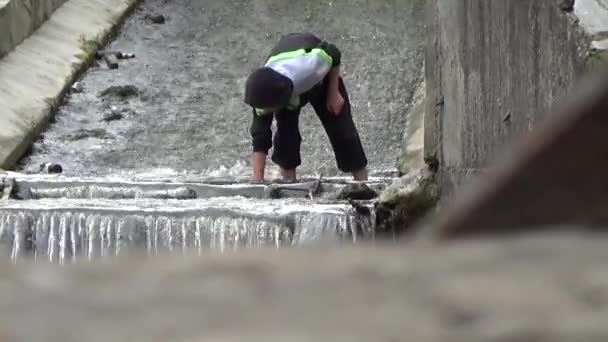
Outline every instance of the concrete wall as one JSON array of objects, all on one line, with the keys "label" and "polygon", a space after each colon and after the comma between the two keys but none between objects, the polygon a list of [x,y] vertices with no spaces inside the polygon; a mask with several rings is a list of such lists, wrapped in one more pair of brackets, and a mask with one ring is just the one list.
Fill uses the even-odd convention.
[{"label": "concrete wall", "polygon": [[[96,48],[103,44],[136,4],[138,0],[70,0],[58,8],[48,20],[29,37],[0,59],[0,168],[11,169],[45,127],[58,102],[74,80],[93,58]],[[39,5],[29,6],[33,13],[37,11]],[[59,4],[58,0],[52,1],[43,0],[39,3],[52,2]],[[1,34],[5,36],[6,32],[0,30]],[[25,4],[30,1],[17,1]]]},{"label": "concrete wall", "polygon": [[51,14],[67,0],[0,0],[0,58],[12,50],[20,43],[29,36],[44,22],[49,18]]},{"label": "concrete wall", "polygon": [[556,101],[566,96],[575,85],[578,77],[584,73],[594,52],[593,48],[602,38],[602,22],[608,24],[608,14],[603,22],[601,10],[592,10],[592,5],[602,7],[607,0],[577,0],[575,11],[564,10],[563,1],[553,0],[429,0],[428,5],[428,36],[426,58],[425,160],[439,164],[446,191],[450,193],[453,188],[481,171],[496,158],[509,142],[525,133],[547,118],[546,114]]}]

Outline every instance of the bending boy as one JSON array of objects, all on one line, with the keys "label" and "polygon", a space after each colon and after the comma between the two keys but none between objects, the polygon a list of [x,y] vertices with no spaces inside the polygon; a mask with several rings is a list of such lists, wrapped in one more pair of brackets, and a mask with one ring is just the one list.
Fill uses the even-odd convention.
[{"label": "bending boy", "polygon": [[[333,149],[338,168],[344,172],[350,172],[357,181],[367,181],[367,159],[355,124],[351,115],[351,108],[347,92],[340,74],[341,52],[337,47],[309,33],[292,33],[282,37],[273,48],[264,66],[254,71],[247,79],[245,93],[245,103],[252,107],[253,117],[250,129],[253,145],[252,168],[252,182],[264,182],[264,172],[268,151],[275,144],[271,160],[280,166],[283,180],[289,182],[296,181],[296,168],[301,165],[300,147],[302,140],[299,129],[299,116],[302,107],[310,103],[318,116],[328,136]],[[277,130],[273,139],[271,128],[273,116],[277,123]]]}]

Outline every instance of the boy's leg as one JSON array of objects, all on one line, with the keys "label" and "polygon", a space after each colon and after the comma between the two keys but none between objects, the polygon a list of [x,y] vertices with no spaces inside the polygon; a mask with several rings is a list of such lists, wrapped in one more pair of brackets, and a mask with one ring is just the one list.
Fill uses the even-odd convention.
[{"label": "boy's leg", "polygon": [[349,98],[341,76],[339,82],[339,90],[344,100],[344,106],[339,114],[330,113],[327,109],[326,98],[327,100],[327,90],[326,86],[319,87],[311,95],[310,102],[321,121],[329,138],[331,144],[334,151],[338,168],[344,172],[349,172],[353,174],[353,178],[358,181],[363,181],[367,180],[367,159],[355,124],[352,117]]},{"label": "boy's leg", "polygon": [[273,139],[273,143],[274,147],[272,157],[272,161],[281,167],[281,174],[284,181],[292,182],[296,180],[296,169],[301,163],[300,148],[302,140],[299,129],[299,118],[300,110],[289,110],[283,109],[278,111],[274,114],[277,124],[277,131]]}]

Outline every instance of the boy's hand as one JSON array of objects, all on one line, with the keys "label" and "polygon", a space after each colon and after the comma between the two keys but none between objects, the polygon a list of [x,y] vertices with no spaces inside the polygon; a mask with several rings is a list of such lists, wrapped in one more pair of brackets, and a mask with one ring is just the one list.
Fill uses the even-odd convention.
[{"label": "boy's hand", "polygon": [[340,114],[343,108],[345,102],[343,98],[339,92],[331,92],[328,94],[327,105],[327,110],[331,113],[336,115]]}]

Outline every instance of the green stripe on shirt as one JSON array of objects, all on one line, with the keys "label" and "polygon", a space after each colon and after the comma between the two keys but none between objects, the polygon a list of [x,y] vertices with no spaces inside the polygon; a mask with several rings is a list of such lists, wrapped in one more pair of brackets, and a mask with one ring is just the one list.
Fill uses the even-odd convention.
[{"label": "green stripe on shirt", "polygon": [[324,63],[331,67],[333,62],[333,58],[322,49],[318,48],[315,48],[308,52],[307,53],[305,49],[301,49],[293,51],[281,53],[277,55],[273,56],[268,59],[267,64],[275,63],[283,60],[296,58],[306,56],[316,56],[322,59]]}]

